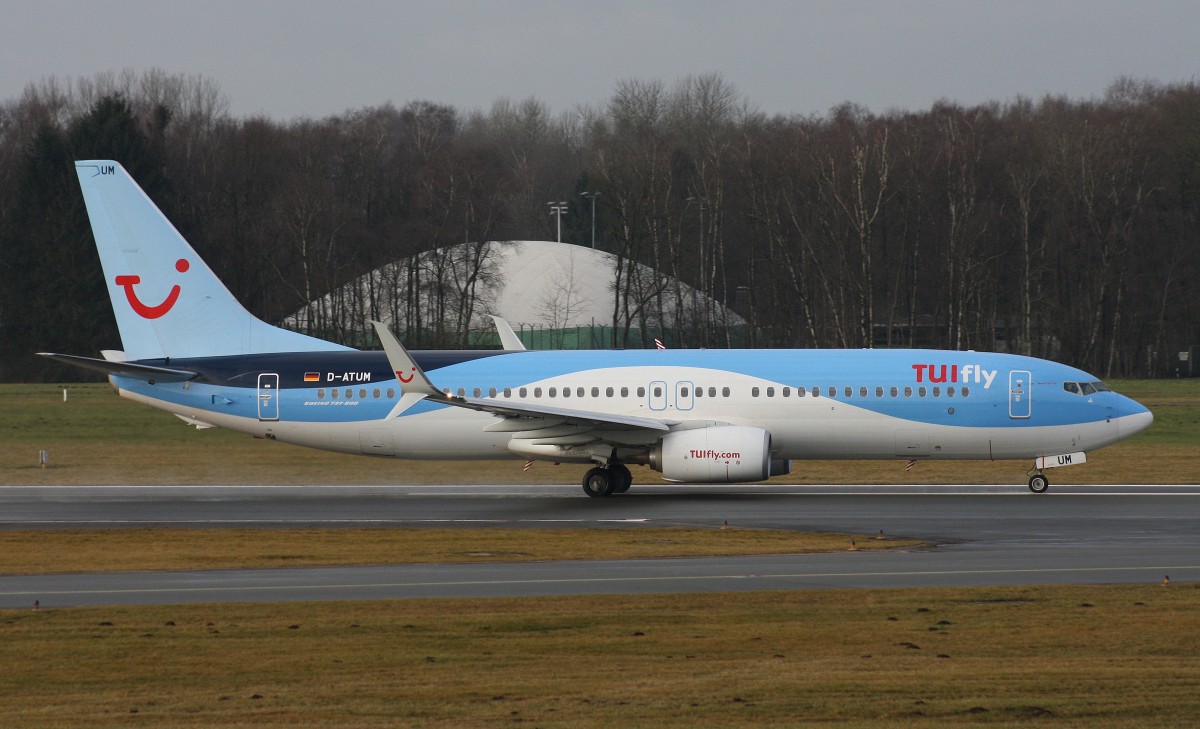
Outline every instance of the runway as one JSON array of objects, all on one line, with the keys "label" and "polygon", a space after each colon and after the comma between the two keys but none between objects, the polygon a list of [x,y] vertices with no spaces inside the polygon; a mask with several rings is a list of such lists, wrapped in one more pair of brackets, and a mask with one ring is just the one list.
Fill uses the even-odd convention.
[{"label": "runway", "polygon": [[1035,496],[1022,487],[939,486],[935,487],[781,486],[641,487],[620,498],[587,499],[576,486],[490,486],[406,487],[146,487],[0,488],[0,529],[99,529],[138,526],[212,528],[505,526],[547,528],[569,526],[634,529],[646,526],[731,526],[876,534],[923,539],[935,545],[927,549],[756,557],[448,565],[419,565],[0,577],[0,607],[122,604],[638,593],[796,589],[1086,583],[1158,583],[1168,574],[1173,582],[1200,581],[1200,486],[1055,486],[1051,493]]}]

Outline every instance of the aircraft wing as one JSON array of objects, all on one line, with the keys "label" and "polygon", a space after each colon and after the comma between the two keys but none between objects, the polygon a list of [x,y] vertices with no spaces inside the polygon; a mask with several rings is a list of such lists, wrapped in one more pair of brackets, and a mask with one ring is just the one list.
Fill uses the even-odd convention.
[{"label": "aircraft wing", "polygon": [[170,382],[180,382],[193,380],[201,375],[196,371],[139,364],[136,363],[53,353],[37,353],[40,355],[61,362],[111,375],[121,375],[135,377],[147,381]]},{"label": "aircraft wing", "polygon": [[429,379],[387,327],[380,322],[372,321],[393,370],[399,379],[405,395],[418,394],[431,402],[491,413],[506,420],[488,427],[489,431],[515,432],[534,431],[565,427],[579,429],[574,435],[579,436],[591,431],[637,431],[658,433],[668,431],[680,422],[559,407],[518,403],[487,398],[457,397],[438,389]]},{"label": "aircraft wing", "polygon": [[615,427],[619,429],[643,429],[657,431],[668,431],[676,421],[671,421],[582,410],[512,403],[495,399],[450,397],[448,404],[466,408],[489,412],[499,416],[514,418],[539,418],[549,420],[559,420],[563,423],[573,425],[586,425]]}]

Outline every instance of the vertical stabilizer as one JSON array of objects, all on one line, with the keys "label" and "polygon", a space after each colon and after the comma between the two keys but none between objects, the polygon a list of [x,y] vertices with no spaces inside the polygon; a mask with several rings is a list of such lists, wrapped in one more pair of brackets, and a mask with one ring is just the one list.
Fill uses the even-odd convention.
[{"label": "vertical stabilizer", "polygon": [[346,350],[346,347],[266,324],[245,310],[118,162],[110,161],[76,161],[76,167],[127,359],[132,360],[168,357],[198,357],[273,352]]}]

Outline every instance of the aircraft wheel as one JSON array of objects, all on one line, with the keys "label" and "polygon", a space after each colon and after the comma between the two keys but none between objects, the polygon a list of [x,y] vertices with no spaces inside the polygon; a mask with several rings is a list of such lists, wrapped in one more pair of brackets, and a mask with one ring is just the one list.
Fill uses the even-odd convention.
[{"label": "aircraft wheel", "polygon": [[589,470],[585,475],[582,482],[584,492],[590,497],[604,497],[608,496],[613,492],[615,481],[607,469],[597,467]]},{"label": "aircraft wheel", "polygon": [[1031,491],[1038,494],[1045,493],[1049,487],[1049,482],[1046,476],[1041,474],[1038,474],[1030,477],[1028,486]]},{"label": "aircraft wheel", "polygon": [[616,494],[628,492],[632,484],[632,475],[629,469],[623,464],[615,464],[609,468],[614,484],[612,493]]}]

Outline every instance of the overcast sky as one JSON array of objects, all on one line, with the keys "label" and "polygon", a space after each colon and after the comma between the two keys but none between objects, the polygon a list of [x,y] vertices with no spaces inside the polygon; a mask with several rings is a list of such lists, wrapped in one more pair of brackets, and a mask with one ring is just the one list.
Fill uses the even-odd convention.
[{"label": "overcast sky", "polygon": [[282,121],[300,116],[321,117],[360,107],[424,99],[464,109],[487,109],[495,99],[536,97],[558,113],[607,100],[620,79],[660,80],[670,84],[685,76],[718,72],[758,109],[771,114],[821,114],[847,100],[877,112],[926,109],[940,98],[966,104],[1061,93],[1075,99],[1098,97],[1120,75],[1166,83],[1200,80],[1200,0],[878,0],[774,1],[656,0],[532,1],[444,0],[413,2],[370,0],[203,0],[8,0],[0,17],[0,101],[18,97],[26,84],[50,77],[87,77],[102,71],[161,69],[173,74],[200,74],[216,82],[229,99],[234,116],[264,114]]}]

